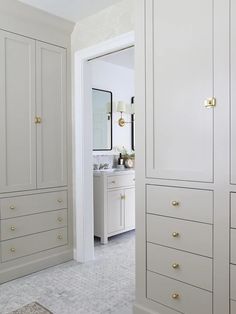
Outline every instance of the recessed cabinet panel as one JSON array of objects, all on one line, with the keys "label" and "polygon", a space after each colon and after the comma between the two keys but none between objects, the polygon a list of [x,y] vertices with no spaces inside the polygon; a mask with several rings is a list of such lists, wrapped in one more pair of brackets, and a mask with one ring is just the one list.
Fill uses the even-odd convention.
[{"label": "recessed cabinet panel", "polygon": [[39,42],[37,42],[37,48],[36,52],[37,60],[37,115],[40,119],[37,125],[37,183],[39,188],[53,187],[58,186],[63,186],[67,184],[67,170],[66,157],[67,153],[66,136],[66,53],[65,49]]},{"label": "recessed cabinet panel", "polygon": [[135,189],[133,188],[129,189],[125,189],[125,228],[134,229],[135,227]]},{"label": "recessed cabinet panel", "polygon": [[235,17],[236,11],[236,5],[235,1],[232,0],[231,3],[231,50],[230,58],[232,59],[230,60],[231,66],[231,79],[230,84],[231,86],[230,90],[231,110],[231,182],[232,184],[236,184],[236,144],[235,146],[236,140],[236,92],[235,88],[236,82],[236,21],[234,17]]},{"label": "recessed cabinet panel", "polygon": [[162,0],[147,1],[147,18],[146,37],[147,41],[146,54],[147,87],[146,94],[146,126],[146,132],[147,148],[146,153],[147,161],[147,176],[156,178],[208,182],[213,182],[213,127],[214,111],[213,107],[206,108],[204,102],[208,98],[214,97],[214,75],[213,62],[214,58],[213,43],[213,17],[212,0],[182,0],[180,5],[179,1]]},{"label": "recessed cabinet panel", "polygon": [[0,31],[0,192],[15,191],[31,189],[36,187],[36,139],[34,119],[35,115],[35,41],[25,37],[2,31]]},{"label": "recessed cabinet panel", "polygon": [[108,194],[108,205],[107,209],[108,219],[108,234],[111,233],[119,231],[124,229],[124,196],[125,198],[124,190],[116,190],[114,191],[109,191]]}]

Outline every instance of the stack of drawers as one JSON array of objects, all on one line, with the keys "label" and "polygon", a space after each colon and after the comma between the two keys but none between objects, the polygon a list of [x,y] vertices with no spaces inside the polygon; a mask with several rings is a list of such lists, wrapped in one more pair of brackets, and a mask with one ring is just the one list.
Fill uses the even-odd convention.
[{"label": "stack of drawers", "polygon": [[213,263],[212,256],[213,254],[212,249],[213,229],[212,225],[213,217],[213,193],[210,191],[180,188],[147,185],[147,297],[152,300],[182,313],[195,314],[208,314],[212,313],[212,294],[213,278],[212,273]]},{"label": "stack of drawers", "polygon": [[0,199],[0,225],[1,261],[2,263],[33,254],[68,244],[67,243],[67,191],[60,191],[58,192],[54,192],[5,198]]},{"label": "stack of drawers", "polygon": [[231,287],[230,291],[231,305],[231,312],[232,314],[236,313],[236,193],[231,193],[231,241],[231,245],[230,264],[231,262],[230,269],[230,283]]}]

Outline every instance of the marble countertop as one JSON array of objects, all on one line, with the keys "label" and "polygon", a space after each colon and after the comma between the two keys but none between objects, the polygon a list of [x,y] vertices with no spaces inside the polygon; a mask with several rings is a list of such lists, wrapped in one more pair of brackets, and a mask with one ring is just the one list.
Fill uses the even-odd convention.
[{"label": "marble countertop", "polygon": [[115,168],[111,169],[107,169],[95,170],[93,172],[94,176],[103,176],[101,175],[105,176],[116,175],[131,174],[135,173],[135,170],[133,168],[129,169],[128,168],[120,169]]}]

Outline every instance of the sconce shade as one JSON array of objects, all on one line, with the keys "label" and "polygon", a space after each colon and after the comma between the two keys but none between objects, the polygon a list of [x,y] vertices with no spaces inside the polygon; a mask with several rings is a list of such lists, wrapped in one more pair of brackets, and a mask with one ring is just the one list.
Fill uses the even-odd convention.
[{"label": "sconce shade", "polygon": [[119,101],[117,105],[117,112],[126,112],[126,105],[124,101]]}]

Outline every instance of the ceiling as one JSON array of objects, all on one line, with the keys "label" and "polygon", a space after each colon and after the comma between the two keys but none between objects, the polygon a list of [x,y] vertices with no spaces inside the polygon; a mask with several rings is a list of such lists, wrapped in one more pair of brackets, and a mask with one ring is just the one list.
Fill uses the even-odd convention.
[{"label": "ceiling", "polygon": [[121,51],[110,54],[103,57],[100,57],[99,60],[117,65],[125,67],[130,69],[134,69],[134,47],[132,47]]},{"label": "ceiling", "polygon": [[83,18],[92,15],[105,8],[119,2],[120,0],[18,0],[24,3],[35,7],[42,10],[47,11],[47,12],[61,17],[74,22],[77,22]]}]

